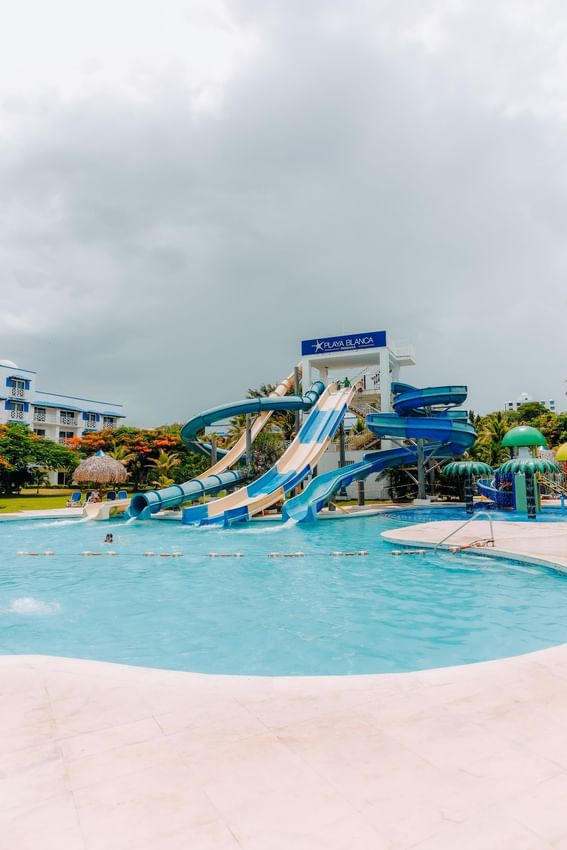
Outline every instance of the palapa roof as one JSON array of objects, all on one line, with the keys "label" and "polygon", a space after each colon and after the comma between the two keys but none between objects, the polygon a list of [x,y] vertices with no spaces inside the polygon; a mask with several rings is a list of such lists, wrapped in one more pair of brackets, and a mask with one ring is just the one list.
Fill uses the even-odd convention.
[{"label": "palapa roof", "polygon": [[127,471],[124,465],[119,461],[107,455],[100,451],[80,463],[75,470],[73,474],[73,483],[112,484],[123,483],[127,478]]}]

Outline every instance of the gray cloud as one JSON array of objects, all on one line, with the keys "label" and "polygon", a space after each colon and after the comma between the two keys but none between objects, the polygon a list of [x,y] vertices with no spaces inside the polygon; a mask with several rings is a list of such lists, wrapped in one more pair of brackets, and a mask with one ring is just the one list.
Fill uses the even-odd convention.
[{"label": "gray cloud", "polygon": [[415,383],[469,382],[472,406],[487,411],[525,389],[544,399],[563,393],[563,322],[567,298],[563,225],[567,212],[564,105],[558,39],[567,20],[567,13],[555,4],[546,4],[550,27],[534,31],[519,2],[514,21],[492,12],[487,2],[446,3],[442,16],[433,4],[350,3],[308,3],[300,15],[287,2],[232,4],[240,23],[257,27],[263,48],[225,83],[219,110],[196,109],[187,83],[157,74],[148,80],[144,98],[87,94],[69,101],[22,98],[10,108],[18,115],[18,131],[0,140],[0,278],[2,282],[1,355],[41,371],[41,388],[126,402],[130,422],[150,424],[182,419],[206,406],[240,396],[248,386],[282,377],[297,359],[301,337],[382,328],[416,345],[419,365],[406,373]]}]

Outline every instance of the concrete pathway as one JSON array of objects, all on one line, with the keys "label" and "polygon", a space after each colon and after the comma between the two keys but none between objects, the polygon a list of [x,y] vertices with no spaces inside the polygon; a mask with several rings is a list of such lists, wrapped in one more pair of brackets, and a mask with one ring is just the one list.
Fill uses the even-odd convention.
[{"label": "concrete pathway", "polygon": [[252,850],[503,850],[561,850],[567,846],[567,646],[508,660],[408,674],[325,678],[255,678],[194,675],[51,657],[0,657],[0,846],[9,850]]}]

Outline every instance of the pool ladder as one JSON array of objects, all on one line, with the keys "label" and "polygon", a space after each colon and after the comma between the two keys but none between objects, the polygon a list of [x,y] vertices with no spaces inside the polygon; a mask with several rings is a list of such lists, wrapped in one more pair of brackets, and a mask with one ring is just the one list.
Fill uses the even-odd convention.
[{"label": "pool ladder", "polygon": [[490,545],[495,546],[495,541],[493,527],[493,521],[490,513],[483,511],[478,511],[473,517],[469,518],[436,544],[434,548],[434,553],[453,536],[458,532],[477,519],[482,516],[486,517],[489,522],[490,534],[490,538],[479,538],[461,547],[457,547],[450,551],[460,551],[471,548]]}]

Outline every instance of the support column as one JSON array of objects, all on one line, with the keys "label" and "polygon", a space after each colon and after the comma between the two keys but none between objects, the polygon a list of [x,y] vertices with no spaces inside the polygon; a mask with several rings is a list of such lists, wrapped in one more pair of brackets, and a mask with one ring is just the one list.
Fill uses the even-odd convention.
[{"label": "support column", "polygon": [[211,466],[214,466],[217,462],[217,449],[216,434],[213,433],[211,436]]},{"label": "support column", "polygon": [[467,514],[472,514],[474,510],[473,494],[472,485],[472,477],[469,473],[465,477],[465,509]]},{"label": "support column", "polygon": [[390,355],[389,351],[386,347],[380,350],[379,358],[380,366],[380,411],[386,413],[392,412],[391,397]]},{"label": "support column", "polygon": [[[344,423],[342,420],[339,429],[339,468],[343,468],[346,464],[345,439]],[[342,485],[339,491],[339,495],[343,496],[347,496],[346,488]]]},{"label": "support column", "polygon": [[[294,394],[299,397],[300,391],[300,384],[299,369],[296,365],[294,368]],[[294,425],[296,435],[300,429],[301,421],[301,413],[298,409],[295,413],[295,420]]]},{"label": "support column", "polygon": [[429,492],[431,497],[435,497],[436,493],[435,486],[436,482],[435,471],[435,467],[434,463],[430,459],[427,463],[427,475],[429,488]]},{"label": "support column", "polygon": [[365,483],[364,479],[357,480],[357,502],[359,506],[365,506]]},{"label": "support column", "polygon": [[418,498],[423,500],[426,499],[425,472],[425,466],[424,443],[421,439],[417,441],[417,460],[418,482]]}]

